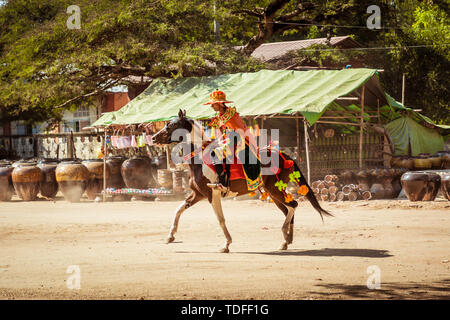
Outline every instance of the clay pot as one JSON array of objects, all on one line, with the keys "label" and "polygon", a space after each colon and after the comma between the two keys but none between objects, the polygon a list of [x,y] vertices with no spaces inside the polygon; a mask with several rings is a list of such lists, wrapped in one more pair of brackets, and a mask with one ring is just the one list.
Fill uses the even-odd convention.
[{"label": "clay pot", "polygon": [[57,181],[60,189],[64,196],[67,201],[72,202],[78,202],[83,194],[86,188],[89,178],[89,172],[87,168],[80,162],[76,160],[65,160],[60,163],[57,167],[55,172]]},{"label": "clay pot", "polygon": [[151,174],[150,167],[151,163],[149,158],[139,157],[134,157],[123,162],[121,169],[122,176],[127,187],[128,188],[146,189],[151,178]]},{"label": "clay pot", "polygon": [[17,164],[12,173],[12,181],[17,194],[22,200],[27,201],[31,201],[36,200],[39,189],[40,183],[43,179],[43,174],[40,168],[35,165],[38,165],[34,162],[22,163]]},{"label": "clay pot", "polygon": [[55,172],[58,164],[58,162],[49,160],[41,160],[38,165],[41,170],[43,174],[43,179],[40,184],[40,192],[42,196],[49,198],[54,198],[58,191],[58,184],[56,180],[56,176]]},{"label": "clay pot", "polygon": [[390,160],[390,164],[391,168],[397,168],[401,167],[401,161],[403,157],[404,156],[392,156]]},{"label": "clay pot", "polygon": [[412,157],[404,156],[399,162],[401,168],[405,168],[409,170],[413,170],[414,168],[414,159]]},{"label": "clay pot", "polygon": [[440,151],[436,153],[436,155],[441,157],[441,162],[442,160],[441,167],[441,168],[446,169],[450,169],[450,151]]},{"label": "clay pot", "polygon": [[371,179],[372,181],[370,171],[364,170],[360,170],[356,175],[357,180],[359,185],[359,189],[362,191],[370,191]]},{"label": "clay pot", "polygon": [[408,172],[403,174],[401,178],[401,183],[406,195],[410,201],[433,201],[435,198],[439,189],[441,183],[441,179],[438,174],[421,172]]},{"label": "clay pot", "polygon": [[121,172],[121,167],[126,158],[118,156],[110,156],[112,157],[107,157],[106,163],[108,164],[110,171],[109,179],[107,179],[107,187],[110,188],[114,188],[118,189],[123,188],[125,187],[125,183],[122,177]]},{"label": "clay pot", "polygon": [[441,184],[442,192],[446,198],[446,199],[450,201],[450,173],[447,173],[443,175],[441,179]]},{"label": "clay pot", "polygon": [[7,201],[11,200],[11,198],[14,192],[14,187],[12,181],[12,171],[15,169],[10,165],[12,164],[5,163],[1,163],[0,166],[0,201]]},{"label": "clay pot", "polygon": [[[92,159],[88,160],[82,161],[82,164],[88,169],[89,173],[89,177],[88,182],[86,186],[86,194],[89,200],[95,200],[98,194],[102,192],[104,183],[103,179],[104,163],[102,159]],[[106,174],[106,178],[108,181],[110,174],[110,169],[107,163],[106,165],[105,174]]]},{"label": "clay pot", "polygon": [[395,175],[395,170],[393,169],[384,169],[383,172],[382,184],[384,189],[384,198],[386,199],[390,199],[394,198],[394,188],[392,183]]},{"label": "clay pot", "polygon": [[393,198],[397,198],[399,195],[402,189],[402,186],[400,182],[401,175],[405,172],[399,168],[396,168],[393,176],[392,183],[392,187],[393,191],[392,192],[392,196]]},{"label": "clay pot", "polygon": [[370,170],[370,173],[372,177],[372,184],[369,191],[371,192],[372,198],[373,199],[383,199],[385,196],[385,190],[383,186],[384,172],[382,169],[376,169]]},{"label": "clay pot", "polygon": [[356,176],[354,172],[350,170],[346,170],[342,172],[339,177],[339,180],[342,181],[342,184],[347,185],[355,183],[356,179]]},{"label": "clay pot", "polygon": [[436,154],[429,157],[429,158],[432,163],[432,169],[440,169],[442,166],[442,157]]},{"label": "clay pot", "polygon": [[419,156],[414,159],[414,169],[420,170],[424,170],[431,169],[432,167],[432,163],[430,159],[425,155],[421,155],[423,156]]}]

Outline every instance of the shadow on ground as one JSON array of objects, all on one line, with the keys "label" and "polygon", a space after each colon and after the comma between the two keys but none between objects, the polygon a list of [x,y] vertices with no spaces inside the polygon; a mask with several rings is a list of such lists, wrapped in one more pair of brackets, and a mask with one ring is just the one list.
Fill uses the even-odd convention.
[{"label": "shadow on ground", "polygon": [[357,249],[335,248],[325,248],[317,250],[291,250],[283,251],[261,252],[240,252],[238,253],[251,254],[278,255],[279,256],[320,256],[329,257],[333,256],[354,257],[382,258],[391,257],[393,256],[387,250],[367,249]]},{"label": "shadow on ground", "polygon": [[[324,299],[336,299],[336,297],[344,299],[392,299],[396,300],[417,299],[425,300],[426,299],[450,299],[450,279],[445,279],[431,284],[411,283],[403,284],[405,283],[381,283],[381,288],[379,289],[370,290],[367,286],[361,285],[329,284],[318,284],[317,287],[320,287],[317,292],[309,292],[310,295],[317,295]],[[323,288],[328,291],[324,293]]]}]

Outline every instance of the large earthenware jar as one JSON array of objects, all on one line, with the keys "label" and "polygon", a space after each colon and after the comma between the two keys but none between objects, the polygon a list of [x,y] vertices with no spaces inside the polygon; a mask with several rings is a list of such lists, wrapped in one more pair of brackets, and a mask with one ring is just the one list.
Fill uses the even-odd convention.
[{"label": "large earthenware jar", "polygon": [[368,191],[370,190],[371,182],[372,178],[371,177],[370,171],[366,170],[361,170],[356,174],[357,182],[358,180],[359,189],[362,191]]},{"label": "large earthenware jar", "polygon": [[407,172],[401,176],[401,183],[405,192],[405,193],[410,201],[433,201],[436,196],[440,186],[440,177],[438,174],[421,172]]},{"label": "large earthenware jar", "polygon": [[4,163],[0,163],[0,201],[7,201],[11,200],[11,198],[14,192],[14,189],[12,181],[12,171],[14,170],[14,166],[13,168],[10,163],[8,163],[2,162]]},{"label": "large earthenware jar", "polygon": [[27,201],[31,201],[36,200],[37,196],[39,192],[40,183],[43,178],[43,174],[41,170],[35,162],[25,162],[17,164],[17,165],[12,172],[12,181],[17,194],[21,199]]},{"label": "large earthenware jar", "polygon": [[151,178],[150,165],[150,159],[143,157],[133,157],[123,162],[121,169],[122,176],[127,187],[130,188],[142,189],[146,189]]},{"label": "large earthenware jar", "polygon": [[125,183],[122,177],[121,171],[121,167],[126,158],[118,156],[110,156],[109,158],[108,156],[106,161],[109,167],[110,171],[109,179],[107,179],[107,187],[110,188],[114,188],[118,189],[123,188],[125,187]]},{"label": "large earthenware jar", "polygon": [[372,199],[383,199],[385,196],[385,191],[383,186],[383,182],[384,174],[383,170],[377,168],[370,171],[372,178],[372,184],[370,190],[370,191],[372,195]]},{"label": "large earthenware jar", "polygon": [[433,173],[427,173],[428,177],[428,182],[427,191],[423,199],[423,201],[434,201],[440,188],[441,184],[441,178],[439,174]]},{"label": "large earthenware jar", "polygon": [[57,161],[48,159],[40,160],[37,166],[40,168],[43,174],[43,178],[40,184],[40,191],[41,195],[47,198],[54,198],[58,191],[58,184],[56,180],[56,175],[55,173],[58,163]]},{"label": "large earthenware jar", "polygon": [[57,181],[60,189],[64,196],[67,201],[72,202],[78,202],[83,194],[86,188],[89,177],[89,171],[80,161],[76,160],[65,160],[60,163],[57,167],[55,172]]},{"label": "large earthenware jar", "polygon": [[[93,159],[89,160],[86,160],[81,163],[88,169],[89,173],[89,177],[88,182],[86,188],[86,194],[89,200],[95,200],[98,194],[102,192],[103,188],[103,184],[104,174],[103,175],[104,167],[104,161],[101,159]],[[109,179],[110,169],[108,164],[106,164],[105,171],[106,179]]]},{"label": "large earthenware jar", "polygon": [[450,201],[450,173],[447,173],[443,175],[441,179],[442,191],[444,195],[445,198]]}]

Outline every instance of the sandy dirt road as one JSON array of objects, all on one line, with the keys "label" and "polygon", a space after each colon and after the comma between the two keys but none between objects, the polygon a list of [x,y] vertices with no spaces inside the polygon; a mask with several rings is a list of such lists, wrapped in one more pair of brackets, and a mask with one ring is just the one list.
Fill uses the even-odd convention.
[{"label": "sandy dirt road", "polygon": [[[227,224],[233,239],[229,255],[218,252],[224,242],[223,234],[208,203],[202,202],[185,212],[182,216],[175,243],[167,245],[165,241],[178,202],[119,202],[99,203],[85,202],[70,204],[64,201],[50,202],[45,201],[0,203],[0,299],[450,299],[450,203],[445,201],[413,203],[406,201],[385,201],[326,203],[321,204],[335,214],[336,218],[326,218],[324,224],[309,203],[301,203],[296,213],[294,242],[287,251],[277,251],[282,241],[281,227],[283,215],[274,205],[255,200],[226,200],[223,204]],[[66,273],[68,267],[76,265],[80,271],[80,290],[70,289],[66,286],[72,274]],[[371,290],[367,286],[368,278],[375,275],[373,270],[380,270],[381,289]]]}]

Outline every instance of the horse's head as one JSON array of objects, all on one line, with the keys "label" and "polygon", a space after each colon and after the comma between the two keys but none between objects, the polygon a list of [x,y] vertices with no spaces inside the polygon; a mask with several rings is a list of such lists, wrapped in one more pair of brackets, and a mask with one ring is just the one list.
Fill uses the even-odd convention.
[{"label": "horse's head", "polygon": [[[186,111],[179,109],[178,117],[172,120],[165,125],[163,129],[162,129],[153,136],[153,142],[156,144],[169,144],[173,142],[177,142],[186,141],[186,134],[191,132],[193,128],[192,120],[186,118]],[[173,140],[177,138],[179,140]]]}]

